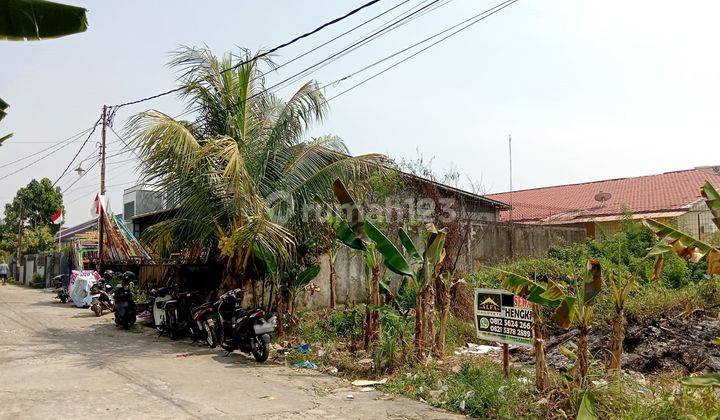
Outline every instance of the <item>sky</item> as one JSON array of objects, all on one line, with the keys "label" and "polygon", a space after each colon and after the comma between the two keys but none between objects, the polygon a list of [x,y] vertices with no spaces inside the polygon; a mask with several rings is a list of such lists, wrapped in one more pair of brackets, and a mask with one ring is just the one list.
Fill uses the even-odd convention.
[{"label": "sky", "polygon": [[[720,163],[720,55],[716,54],[720,28],[716,23],[720,2],[696,0],[691,2],[645,1],[522,0],[331,102],[327,120],[311,129],[307,136],[334,134],[343,138],[353,154],[379,152],[397,160],[430,157],[439,173],[452,167],[491,193],[510,189],[508,135],[513,135],[513,188],[517,189],[659,173]],[[56,180],[81,146],[83,137],[32,165],[45,152],[12,165],[15,160],[37,152],[92,126],[102,107],[144,97],[175,87],[177,73],[167,66],[169,53],[181,46],[207,46],[217,54],[248,48],[253,51],[271,48],[355,8],[362,1],[224,1],[156,0],[91,1],[65,0],[88,9],[89,31],[78,35],[39,42],[0,42],[0,96],[11,105],[0,127],[0,134],[14,132],[14,137],[0,147],[0,178],[19,169],[19,173],[0,179],[0,206],[12,199],[17,189],[40,176]],[[499,3],[485,0],[442,0],[441,6],[307,77],[325,85]],[[81,179],[72,171],[58,182],[65,192],[67,226],[89,220],[91,203],[98,186],[97,166]],[[138,179],[134,157],[109,131],[108,191],[112,209],[122,211],[122,191]],[[383,0],[349,19],[274,54],[279,65],[403,1]],[[268,76],[269,85],[341,49],[396,14],[420,4],[423,0],[411,0],[388,14]],[[184,110],[185,104],[174,95],[118,110],[113,128],[120,133],[130,116],[150,108],[174,115]],[[328,98],[383,68],[379,66],[326,89]],[[98,130],[79,154],[84,169],[92,164],[97,153]],[[277,92],[289,97],[299,83]]]}]

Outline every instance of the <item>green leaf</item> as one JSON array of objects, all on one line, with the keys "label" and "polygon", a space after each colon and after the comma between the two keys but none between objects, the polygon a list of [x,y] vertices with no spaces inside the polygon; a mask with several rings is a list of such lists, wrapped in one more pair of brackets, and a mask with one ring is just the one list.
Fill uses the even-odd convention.
[{"label": "green leaf", "polygon": [[58,37],[87,31],[86,9],[42,0],[2,0],[0,4],[0,40],[38,40]]},{"label": "green leaf", "polygon": [[680,381],[683,385],[691,387],[720,387],[720,373],[713,373],[709,374],[694,376],[690,376],[681,378]]},{"label": "green leaf", "polygon": [[388,238],[369,221],[365,221],[365,231],[370,239],[377,245],[377,250],[383,257],[383,261],[387,268],[397,274],[405,276],[413,277],[414,274],[405,258]]},{"label": "green leaf", "polygon": [[342,217],[346,219],[356,235],[361,235],[363,230],[363,224],[364,222],[360,214],[360,210],[356,203],[342,181],[336,179],[333,183],[333,192],[340,204],[341,212]]},{"label": "green leaf", "polygon": [[13,136],[13,133],[10,133],[6,135],[0,137],[0,146],[7,140]]},{"label": "green leaf", "polygon": [[316,278],[320,271],[320,265],[312,265],[306,269],[298,275],[295,281],[295,286],[300,287],[304,286],[310,283],[314,279]]},{"label": "green leaf", "polygon": [[361,251],[366,251],[367,247],[360,237],[357,236],[346,220],[341,217],[334,209],[332,209],[333,219],[332,223],[337,237],[342,243],[351,248]]},{"label": "green leaf", "polygon": [[403,246],[410,256],[417,260],[422,261],[422,257],[417,249],[409,235],[403,229],[399,229],[398,235]]},{"label": "green leaf", "polygon": [[556,282],[550,281],[548,285],[547,289],[540,294],[540,298],[544,299],[548,301],[559,301],[565,298],[566,294],[564,290]]},{"label": "green leaf", "polygon": [[595,407],[595,402],[594,398],[590,392],[586,391],[583,396],[581,401],[576,420],[597,420],[598,416]]},{"label": "green leaf", "polygon": [[434,225],[430,225],[427,229],[431,232],[428,237],[426,246],[423,255],[424,259],[428,261],[433,269],[435,265],[439,263],[443,258],[444,245],[447,233],[446,229],[438,230],[435,229]]},{"label": "green leaf", "polygon": [[713,215],[713,221],[719,229],[720,227],[720,193],[715,189],[711,183],[706,181],[705,185],[702,187],[701,192],[702,196],[706,199],[706,204],[709,209]]}]

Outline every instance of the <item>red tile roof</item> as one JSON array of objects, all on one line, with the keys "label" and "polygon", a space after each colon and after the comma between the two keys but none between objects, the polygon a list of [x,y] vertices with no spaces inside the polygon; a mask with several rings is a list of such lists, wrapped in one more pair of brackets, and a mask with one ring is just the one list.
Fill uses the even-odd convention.
[{"label": "red tile roof", "polygon": [[[655,175],[538,188],[512,192],[512,200],[509,192],[487,195],[488,198],[513,204],[513,221],[569,220],[597,216],[620,215],[628,209],[634,213],[659,212],[668,212],[686,210],[701,199],[700,188],[706,181],[711,182],[716,188],[720,188],[720,166],[671,172]],[[612,196],[602,204],[594,198],[601,192],[608,193]],[[503,211],[500,220],[509,220],[509,211]]]}]

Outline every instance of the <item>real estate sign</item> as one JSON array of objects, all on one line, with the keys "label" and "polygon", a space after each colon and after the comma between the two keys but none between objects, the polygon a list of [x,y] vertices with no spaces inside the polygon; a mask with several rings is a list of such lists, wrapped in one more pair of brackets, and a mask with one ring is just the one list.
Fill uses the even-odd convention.
[{"label": "real estate sign", "polygon": [[524,346],[533,346],[534,337],[532,308],[530,302],[510,292],[500,289],[475,289],[474,302],[475,321],[478,338],[489,341]]}]

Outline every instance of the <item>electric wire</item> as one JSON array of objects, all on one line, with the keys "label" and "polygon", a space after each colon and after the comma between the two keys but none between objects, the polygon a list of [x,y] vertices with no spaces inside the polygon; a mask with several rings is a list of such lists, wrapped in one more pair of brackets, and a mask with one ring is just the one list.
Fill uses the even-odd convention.
[{"label": "electric wire", "polygon": [[392,69],[437,45],[474,25],[517,2],[518,0],[507,0],[468,19],[422,41],[382,59],[348,76],[340,81],[353,76],[391,58],[425,42],[436,37],[440,34],[445,33],[471,20],[471,22],[431,44],[408,56],[377,73],[369,77],[341,92],[333,96],[326,101],[329,102],[362,85]]},{"label": "electric wire", "polygon": [[[269,50],[237,64],[220,72],[223,73],[235,69],[250,62],[269,55],[283,48],[293,44],[300,40],[310,36],[355,14],[366,8],[378,3],[381,0],[372,0],[350,11],[344,15],[327,22],[318,27],[313,30],[300,35],[287,42],[279,45]],[[140,99],[127,102],[111,106],[113,108],[118,108],[143,102],[171,94],[181,90],[185,87],[180,87]]]},{"label": "electric wire", "polygon": [[61,174],[55,181],[52,185],[53,187],[63,178],[85,146],[96,130],[98,125],[101,121],[103,117],[101,116],[95,123],[91,131],[85,139],[81,146],[73,158]]},{"label": "electric wire", "polygon": [[18,163],[42,153],[49,150],[60,146],[66,144],[70,144],[76,141],[77,138],[90,131],[93,127],[90,127],[78,133],[77,133],[72,136],[60,141],[53,142],[53,145],[45,148],[38,151],[15,160],[6,164],[1,165],[4,167],[10,166],[16,163]]}]

